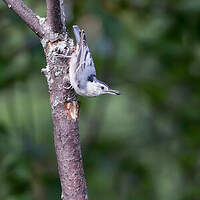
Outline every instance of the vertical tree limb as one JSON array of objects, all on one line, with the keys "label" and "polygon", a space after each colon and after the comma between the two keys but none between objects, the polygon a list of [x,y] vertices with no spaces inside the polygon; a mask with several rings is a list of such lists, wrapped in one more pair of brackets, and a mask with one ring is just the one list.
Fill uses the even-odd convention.
[{"label": "vertical tree limb", "polygon": [[65,24],[65,20],[64,7],[63,0],[46,0],[46,6],[47,22],[50,27],[50,29],[52,32],[59,33],[66,32]]},{"label": "vertical tree limb", "polygon": [[86,200],[88,199],[86,183],[84,175],[83,167],[83,163],[81,153],[79,133],[78,123],[79,113],[79,105],[77,97],[74,91],[70,86],[68,80],[69,55],[71,55],[73,48],[73,43],[71,39],[68,38],[62,41],[60,40],[52,43],[48,43],[45,48],[45,52],[47,61],[47,67],[45,71],[47,78],[50,91],[50,101],[54,126],[54,139],[57,157],[60,178],[62,189],[62,200]]}]

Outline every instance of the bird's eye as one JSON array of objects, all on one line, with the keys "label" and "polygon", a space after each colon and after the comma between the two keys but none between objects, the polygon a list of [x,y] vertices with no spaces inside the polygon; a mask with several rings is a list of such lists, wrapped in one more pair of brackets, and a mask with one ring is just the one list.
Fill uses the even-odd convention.
[{"label": "bird's eye", "polygon": [[104,88],[102,85],[101,87],[102,91]]}]

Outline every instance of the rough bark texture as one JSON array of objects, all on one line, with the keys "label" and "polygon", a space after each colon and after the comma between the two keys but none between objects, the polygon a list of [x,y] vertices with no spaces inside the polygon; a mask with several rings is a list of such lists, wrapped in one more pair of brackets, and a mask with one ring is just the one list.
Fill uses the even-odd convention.
[{"label": "rough bark texture", "polygon": [[65,26],[65,14],[64,9],[63,0],[46,0],[47,12],[47,22],[50,26],[52,32],[54,32],[61,33],[66,31]]},{"label": "rough bark texture", "polygon": [[52,111],[52,115],[54,126],[54,137],[55,145],[57,156],[59,173],[61,182],[62,190],[62,200],[84,200],[88,199],[87,192],[86,184],[84,175],[81,152],[80,145],[80,140],[78,130],[79,105],[76,94],[74,92],[71,88],[68,81],[68,73],[69,59],[68,57],[71,53],[73,45],[72,41],[69,39],[64,39],[68,37],[67,36],[61,41],[57,41],[52,43],[48,43],[45,49],[46,59],[47,57],[47,66],[46,70],[43,70],[47,77],[50,90],[50,102]]},{"label": "rough bark texture", "polygon": [[37,16],[20,0],[4,0],[8,5],[8,7],[13,9],[28,25],[40,38],[43,46],[46,58],[47,64],[46,68],[42,69],[43,74],[46,76],[49,88],[50,102],[54,127],[54,140],[57,157],[59,174],[61,183],[62,191],[61,200],[86,200],[88,199],[86,183],[84,175],[82,160],[78,125],[79,111],[79,104],[76,93],[72,88],[69,81],[69,60],[74,48],[73,41],[69,37],[66,31],[65,22],[65,16],[63,4],[63,0],[46,0],[47,6],[47,18],[41,18]]}]

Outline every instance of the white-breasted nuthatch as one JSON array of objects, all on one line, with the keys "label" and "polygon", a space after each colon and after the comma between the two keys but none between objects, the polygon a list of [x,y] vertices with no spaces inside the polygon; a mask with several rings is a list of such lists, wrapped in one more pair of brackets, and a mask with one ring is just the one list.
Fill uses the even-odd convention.
[{"label": "white-breasted nuthatch", "polygon": [[70,62],[69,72],[70,82],[73,88],[75,89],[76,93],[82,96],[93,97],[98,96],[104,94],[108,94],[119,95],[120,93],[119,91],[110,89],[104,82],[100,81],[96,78],[96,72],[91,54],[87,45],[86,38],[84,31],[79,29],[78,25],[74,25],[73,28],[74,33],[76,40],[77,43],[74,51],[72,54]]}]

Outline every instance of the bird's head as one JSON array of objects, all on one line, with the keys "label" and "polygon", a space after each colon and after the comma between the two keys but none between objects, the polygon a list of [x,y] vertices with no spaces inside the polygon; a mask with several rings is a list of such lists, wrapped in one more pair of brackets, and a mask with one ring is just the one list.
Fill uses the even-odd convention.
[{"label": "bird's head", "polygon": [[120,92],[116,90],[113,90],[107,85],[103,82],[98,80],[97,78],[96,80],[96,76],[95,78],[94,76],[92,81],[88,81],[87,88],[87,89],[90,94],[90,96],[97,96],[105,94],[120,95]]}]

